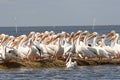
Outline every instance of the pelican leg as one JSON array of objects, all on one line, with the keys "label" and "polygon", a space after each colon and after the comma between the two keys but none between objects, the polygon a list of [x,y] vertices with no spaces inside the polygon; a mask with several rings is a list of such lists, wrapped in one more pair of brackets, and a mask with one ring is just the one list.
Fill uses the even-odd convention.
[{"label": "pelican leg", "polygon": [[88,58],[89,57],[85,56],[84,55],[83,60],[88,60]]},{"label": "pelican leg", "polygon": [[98,57],[99,62],[100,61],[100,57]]},{"label": "pelican leg", "polygon": [[55,59],[53,60],[58,60],[57,57],[56,53],[53,57]]}]

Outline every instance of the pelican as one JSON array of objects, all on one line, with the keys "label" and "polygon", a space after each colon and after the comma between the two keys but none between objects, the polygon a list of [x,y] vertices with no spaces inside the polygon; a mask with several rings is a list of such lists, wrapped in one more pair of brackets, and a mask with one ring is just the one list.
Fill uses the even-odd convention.
[{"label": "pelican", "polygon": [[111,46],[110,46],[114,51],[115,58],[116,57],[120,56],[119,55],[119,48],[118,50],[119,46],[119,43],[118,45],[117,41],[119,37],[119,33],[118,35],[115,31],[112,31],[108,34],[107,34],[106,38],[110,37],[112,38],[108,41],[111,41]]},{"label": "pelican", "polygon": [[46,47],[46,45],[41,42],[37,42],[37,43],[33,41],[31,42],[33,46],[34,45],[36,47],[42,57],[42,53],[44,56],[44,54],[48,54]]},{"label": "pelican", "polygon": [[[45,37],[47,37],[48,33],[47,33],[47,35],[46,34],[43,37],[41,42],[39,42],[37,44],[35,42],[33,42],[33,45],[36,46],[37,49],[39,50],[42,55],[45,55],[48,54],[47,56],[50,55],[50,56],[56,56],[57,53],[58,53],[61,47],[61,45],[60,45],[60,38],[59,37],[60,37],[60,34],[57,35],[54,39],[58,39],[58,44],[50,44],[52,41],[55,41],[53,40],[51,41],[51,42],[50,41],[48,45],[44,44],[42,41],[44,40],[45,43],[45,40],[44,39],[45,39]],[[44,39],[43,39],[44,38]]]},{"label": "pelican", "polygon": [[120,40],[118,40],[118,44],[120,45]]},{"label": "pelican", "polygon": [[[69,34],[67,34],[66,32],[62,32],[62,35],[63,35],[63,41],[62,41],[62,44],[61,44],[63,48],[65,48],[71,45],[70,39],[68,41],[67,38],[69,38]],[[64,50],[66,50],[64,49]]]},{"label": "pelican", "polygon": [[114,47],[112,47],[108,45],[106,46],[105,42],[106,38],[106,35],[103,35],[97,39],[100,40],[98,42],[98,46],[99,46],[106,50],[109,54],[110,58],[114,58],[115,56],[115,52],[113,48]]},{"label": "pelican", "polygon": [[1,40],[0,45],[0,57],[2,60],[5,59],[5,52],[6,54],[5,49],[5,41],[7,40],[8,36],[9,35],[1,34],[0,36]]},{"label": "pelican", "polygon": [[50,44],[46,45],[46,48],[49,55],[55,56],[56,60],[57,59],[57,55],[59,51],[61,51],[62,48],[60,42],[61,38],[60,40],[61,34],[58,34],[55,39],[57,39],[58,43],[54,44]]},{"label": "pelican", "polygon": [[119,38],[119,34],[117,32],[111,40],[112,42],[112,47],[113,47],[119,58],[120,54],[120,46],[117,42],[118,38]]},{"label": "pelican", "polygon": [[[77,54],[81,54],[81,55],[79,55],[82,58],[86,59],[86,58],[93,58],[93,57],[96,57],[96,55],[92,51],[89,50],[88,42],[87,43],[88,31],[85,31],[82,33],[82,37],[84,37],[85,36],[84,40],[83,41],[83,42],[79,40],[80,37],[80,35],[79,38],[77,39],[77,42],[76,42],[76,52]],[[82,56],[82,57],[81,56]]]},{"label": "pelican", "polygon": [[96,46],[97,36],[98,38],[98,33],[96,32],[94,32],[92,37],[94,37],[92,45],[92,47],[96,49],[97,51],[97,55],[99,58],[99,60],[103,58],[109,58],[108,52],[101,47],[100,46]]},{"label": "pelican", "polygon": [[12,47],[11,46],[11,45],[13,42],[15,38],[14,36],[9,36],[8,42],[7,42],[6,46]]},{"label": "pelican", "polygon": [[2,33],[3,38],[1,42],[0,51],[0,57],[2,61],[1,63],[5,62],[3,61],[8,61],[10,59],[16,59],[17,60],[19,58],[17,54],[15,53],[11,53],[10,50],[12,49],[8,48],[7,49],[7,45],[6,47],[8,40],[9,42],[10,38],[8,35],[3,35]]},{"label": "pelican", "polygon": [[83,54],[81,52],[81,48],[80,50],[81,46],[80,43],[83,43],[79,41],[81,40],[80,39],[82,31],[79,31],[79,35],[76,42],[76,50],[75,48],[76,52],[76,56],[77,55],[81,58],[83,58],[81,54]]},{"label": "pelican", "polygon": [[[119,38],[119,34],[114,31],[112,31],[106,35],[103,35],[99,37],[99,34],[96,32],[91,33],[91,34],[87,31],[81,32],[83,31],[78,30],[76,33],[72,32],[70,34],[63,31],[60,33],[55,34],[53,31],[47,32],[49,31],[42,32],[44,33],[35,32],[31,32],[27,35],[21,35],[17,37],[11,36],[4,34],[0,34],[0,59],[1,61],[8,60],[13,58],[16,59],[20,58],[21,59],[28,58],[30,61],[31,56],[35,58],[39,57],[38,58],[40,59],[44,57],[45,58],[52,57],[56,57],[58,60],[58,56],[61,57],[65,57],[67,62],[66,65],[66,66],[71,64],[72,63],[72,59],[73,57],[76,58],[78,57],[86,59],[87,58],[93,58],[98,57],[99,59],[106,58],[111,58],[120,57],[120,45],[118,42]],[[109,42],[111,42],[111,44],[110,46],[106,44],[107,39],[108,39],[110,38]],[[93,40],[91,46],[87,46],[89,45],[89,41],[90,41]],[[100,41],[97,41],[98,40]]]},{"label": "pelican", "polygon": [[72,61],[71,55],[70,53],[66,61],[66,67],[69,68],[73,68],[77,66],[77,62],[76,61]]},{"label": "pelican", "polygon": [[72,56],[75,52],[75,42],[73,41],[74,39],[73,40],[74,36],[74,32],[72,32],[69,40],[71,40],[71,45],[64,47],[64,51],[63,56],[64,57],[67,55],[72,54]]},{"label": "pelican", "polygon": [[15,42],[15,44],[13,41],[12,45],[14,46],[10,47],[14,50],[9,51],[17,54],[18,54],[21,59],[23,59],[27,57],[28,56],[29,48],[25,46],[24,42],[27,38],[27,36],[25,35],[21,35]]},{"label": "pelican", "polygon": [[107,38],[111,36],[114,36],[116,32],[113,30],[105,36],[107,37]]}]

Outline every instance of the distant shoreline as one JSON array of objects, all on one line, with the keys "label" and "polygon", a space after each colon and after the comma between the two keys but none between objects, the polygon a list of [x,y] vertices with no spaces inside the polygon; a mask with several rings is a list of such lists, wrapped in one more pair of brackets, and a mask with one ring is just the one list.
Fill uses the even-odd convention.
[{"label": "distant shoreline", "polygon": [[[84,27],[84,26],[88,27],[92,27],[93,25],[54,25],[56,26],[52,25],[54,26],[16,26],[19,27]],[[120,26],[120,25],[94,25],[94,26],[98,26],[102,27],[107,26]],[[17,27],[15,26],[0,26],[1,27]]]}]

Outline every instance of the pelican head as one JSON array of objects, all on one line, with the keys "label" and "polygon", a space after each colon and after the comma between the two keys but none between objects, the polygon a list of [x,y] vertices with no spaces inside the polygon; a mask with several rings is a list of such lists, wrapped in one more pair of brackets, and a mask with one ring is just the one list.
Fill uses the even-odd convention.
[{"label": "pelican head", "polygon": [[13,49],[7,49],[9,50],[5,50],[7,51],[5,57],[6,61],[7,59],[11,59],[20,60],[20,57],[18,53],[15,53],[17,52]]},{"label": "pelican head", "polygon": [[74,34],[74,36],[81,35],[79,34],[83,31],[79,30]]},{"label": "pelican head", "polygon": [[29,33],[28,37],[29,38],[27,39],[32,38],[32,36],[36,33],[33,31]]},{"label": "pelican head", "polygon": [[92,38],[97,36],[99,34],[96,32],[94,32],[88,36],[88,40],[90,40]]},{"label": "pelican head", "polygon": [[117,33],[113,36],[112,37],[109,41],[110,43],[110,41],[113,42],[113,41],[118,39],[119,38],[119,34]]},{"label": "pelican head", "polygon": [[22,35],[22,38],[26,38],[27,36],[26,35]]},{"label": "pelican head", "polygon": [[62,31],[61,33],[61,37],[64,37],[65,38],[67,34],[65,31]]},{"label": "pelican head", "polygon": [[49,35],[49,31],[45,31],[44,34]]},{"label": "pelican head", "polygon": [[8,36],[13,39],[14,38],[16,37],[13,36]]},{"label": "pelican head", "polygon": [[49,31],[51,32],[48,34],[53,35],[56,33],[54,31]]},{"label": "pelican head", "polygon": [[5,34],[1,34],[0,36],[5,36]]},{"label": "pelican head", "polygon": [[0,37],[2,39],[3,39],[7,36],[5,34],[1,34]]},{"label": "pelican head", "polygon": [[64,31],[62,31],[61,34],[66,34],[66,32]]},{"label": "pelican head", "polygon": [[111,32],[106,35],[106,37],[114,36],[116,32],[113,30]]},{"label": "pelican head", "polygon": [[60,35],[62,34],[58,33],[55,38],[56,39],[60,37],[62,36]]},{"label": "pelican head", "polygon": [[80,41],[82,41],[86,38],[84,37],[87,36],[89,32],[87,31],[85,31],[81,34]]},{"label": "pelican head", "polygon": [[74,32],[71,32],[71,37],[74,37]]},{"label": "pelican head", "polygon": [[67,32],[65,35],[65,38],[69,38],[70,36],[69,32],[68,34]]},{"label": "pelican head", "polygon": [[74,34],[74,40],[76,40],[81,37],[81,35],[82,31],[80,30],[78,31]]},{"label": "pelican head", "polygon": [[105,39],[106,35],[104,34],[98,38],[98,41],[100,41],[104,39]]},{"label": "pelican head", "polygon": [[85,31],[81,34],[83,35],[87,35],[88,31]]}]

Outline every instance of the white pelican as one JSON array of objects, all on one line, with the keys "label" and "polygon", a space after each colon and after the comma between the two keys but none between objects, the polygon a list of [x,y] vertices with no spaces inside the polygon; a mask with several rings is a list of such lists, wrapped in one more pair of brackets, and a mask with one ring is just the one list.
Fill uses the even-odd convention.
[{"label": "white pelican", "polygon": [[100,40],[98,42],[98,46],[99,46],[106,50],[109,54],[110,58],[114,58],[116,54],[115,55],[115,50],[113,49],[114,48],[108,45],[106,46],[105,42],[106,38],[106,35],[103,35],[97,39]]},{"label": "white pelican", "polygon": [[[56,37],[56,39],[58,38],[58,40],[58,44],[57,45],[55,44],[50,44],[50,43],[47,45],[42,42],[43,41],[43,39],[45,43],[45,40],[44,40],[47,36],[48,36],[48,32],[47,35],[45,34],[42,39],[40,43],[39,41],[37,44],[34,42],[33,41],[33,45],[36,46],[36,48],[40,51],[41,55],[46,55],[47,54],[51,56],[55,56],[58,52],[60,49],[60,45],[61,47],[60,42],[60,38],[59,38],[57,37],[61,37],[60,36],[59,33]],[[53,39],[53,41],[54,41],[54,40]]]},{"label": "white pelican", "polygon": [[[82,38],[84,35],[84,39],[83,42],[79,40],[80,36],[79,37],[77,40],[76,45],[76,53],[78,54],[82,54],[80,55],[78,55],[82,58],[85,58],[83,59],[88,58],[92,58],[97,56],[93,53],[93,52],[89,50],[89,48],[87,40],[88,34],[89,34],[88,31],[86,31],[81,34],[83,34]],[[82,55],[82,57],[80,56]]]},{"label": "white pelican", "polygon": [[61,38],[60,40],[61,35],[59,34],[56,36],[57,42],[56,44],[50,44],[46,45],[46,47],[48,54],[56,57],[57,60],[57,55],[59,52],[59,50],[60,52],[62,48],[60,42]]},{"label": "white pelican", "polygon": [[8,42],[7,42],[6,46],[12,47],[11,46],[11,45],[13,42],[15,38],[14,36],[9,36]]},{"label": "white pelican", "polygon": [[77,33],[79,35],[77,39],[75,47],[77,47],[75,49],[76,55],[77,55],[81,58],[83,58],[81,54],[82,54],[81,51],[80,47],[81,48],[80,42],[81,44],[82,42],[80,40],[81,35],[82,31],[79,31],[79,34]]},{"label": "white pelican", "polygon": [[21,59],[27,58],[28,56],[29,50],[31,50],[27,47],[29,46],[25,46],[24,42],[27,38],[27,36],[25,35],[21,35],[15,42],[15,44],[13,41],[12,45],[14,46],[10,47],[14,50],[10,51],[11,52],[18,54]]},{"label": "white pelican", "polygon": [[110,37],[112,38],[108,41],[111,41],[111,46],[110,46],[114,51],[115,57],[118,57],[119,55],[119,43],[118,45],[117,41],[119,37],[119,34],[115,33],[115,31],[111,31],[109,34],[108,33],[106,37],[108,37],[106,38]]},{"label": "white pelican", "polygon": [[105,58],[109,58],[109,55],[107,54],[109,54],[106,50],[99,46],[96,46],[97,36],[98,38],[98,33],[96,32],[94,32],[92,37],[94,37],[92,45],[92,47],[96,49],[97,51],[97,55],[99,58],[100,59]]},{"label": "white pelican", "polygon": [[119,34],[117,32],[111,40],[112,42],[112,47],[113,47],[118,56],[119,58],[120,56],[120,46],[117,42],[119,37]]},{"label": "white pelican", "polygon": [[118,40],[118,44],[120,45],[120,40]]},{"label": "white pelican", "polygon": [[33,41],[31,42],[33,46],[34,45],[37,49],[39,51],[40,55],[41,56],[45,54],[48,54],[46,47],[46,45],[41,42],[36,42]]},{"label": "white pelican", "polygon": [[0,45],[0,57],[1,59],[5,59],[5,52],[6,54],[5,49],[5,44],[4,44],[8,37],[8,35],[2,34],[0,36],[1,40]]},{"label": "white pelican", "polygon": [[73,68],[77,66],[77,62],[76,61],[72,61],[71,55],[70,53],[66,61],[66,67],[69,68]]},{"label": "white pelican", "polygon": [[64,57],[67,55],[72,54],[70,53],[74,54],[75,52],[75,46],[74,37],[74,33],[72,32],[69,40],[71,40],[71,44],[68,46],[64,47],[64,51],[63,56]]},{"label": "white pelican", "polygon": [[7,47],[6,48],[7,43],[10,39],[11,38],[7,35],[2,35],[4,36],[2,42],[1,40],[0,53],[0,59],[2,60],[2,64],[5,60],[6,61],[10,59],[18,59],[19,58],[17,54],[15,53],[11,53],[10,51],[11,49]]},{"label": "white pelican", "polygon": [[18,54],[13,51],[14,50],[8,47],[5,47],[4,49],[5,53],[5,57],[4,61],[9,61],[11,59],[20,60],[20,58]]}]

